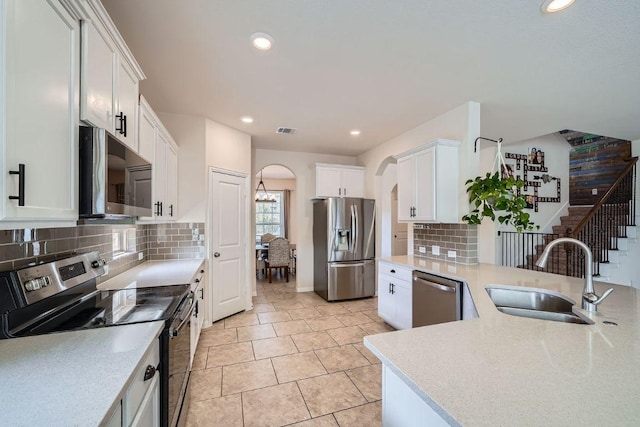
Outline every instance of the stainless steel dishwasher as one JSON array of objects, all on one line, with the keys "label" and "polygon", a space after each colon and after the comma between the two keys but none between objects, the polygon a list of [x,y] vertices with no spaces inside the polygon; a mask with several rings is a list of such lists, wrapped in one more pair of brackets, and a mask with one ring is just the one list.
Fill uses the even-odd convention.
[{"label": "stainless steel dishwasher", "polygon": [[462,283],[453,280],[417,271],[413,271],[412,300],[412,327],[417,327],[459,320],[461,320],[462,307],[461,288]]}]

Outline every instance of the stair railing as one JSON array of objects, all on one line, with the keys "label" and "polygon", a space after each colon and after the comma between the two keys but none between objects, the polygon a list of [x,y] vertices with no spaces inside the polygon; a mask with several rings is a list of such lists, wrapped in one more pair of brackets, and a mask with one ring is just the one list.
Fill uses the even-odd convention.
[{"label": "stair railing", "polygon": [[[556,233],[545,233],[498,231],[498,235],[500,240],[501,265],[511,267],[521,268],[531,270],[543,270],[535,265],[538,257],[548,243],[562,236]],[[565,257],[561,255],[561,248],[557,246],[552,249],[548,264],[544,271],[553,273],[566,275]]]},{"label": "stair railing", "polygon": [[[600,276],[600,263],[609,263],[609,250],[618,250],[618,237],[626,237],[626,227],[635,225],[636,203],[636,164],[639,157],[634,157],[629,159],[627,164],[616,180],[609,189],[596,203],[574,229],[567,229],[567,235],[583,242],[589,246],[593,254],[593,276]],[[585,259],[582,251],[574,250],[574,245],[567,245],[565,248],[567,260],[567,275],[577,277],[583,277],[585,269],[584,263]]]}]

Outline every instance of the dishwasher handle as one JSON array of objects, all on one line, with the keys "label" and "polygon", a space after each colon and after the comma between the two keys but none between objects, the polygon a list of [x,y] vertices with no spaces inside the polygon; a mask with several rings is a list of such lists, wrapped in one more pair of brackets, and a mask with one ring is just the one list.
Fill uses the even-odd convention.
[{"label": "dishwasher handle", "polygon": [[456,291],[456,287],[449,286],[436,283],[423,279],[419,277],[414,277],[414,281],[420,282],[421,283],[432,287],[445,292],[455,293]]}]

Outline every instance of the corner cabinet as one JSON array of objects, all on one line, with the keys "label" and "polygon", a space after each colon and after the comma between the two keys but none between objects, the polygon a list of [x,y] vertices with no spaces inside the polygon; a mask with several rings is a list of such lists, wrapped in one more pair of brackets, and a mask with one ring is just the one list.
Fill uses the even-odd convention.
[{"label": "corner cabinet", "polygon": [[364,174],[365,168],[361,167],[327,164],[316,164],[316,198],[339,197],[353,197],[360,198],[364,197]]},{"label": "corner cabinet", "polygon": [[137,130],[139,81],[146,77],[132,55],[121,36],[100,2],[96,0],[89,0],[82,3],[85,8],[86,18],[82,22],[82,71],[80,109],[80,119],[95,127],[104,128],[133,150],[138,152]]},{"label": "corner cabinet", "polygon": [[385,320],[385,322],[397,329],[408,329],[412,327],[412,270],[392,264],[380,261],[378,264],[378,315]]},{"label": "corner cabinet", "polygon": [[176,220],[178,213],[178,196],[177,192],[178,184],[178,150],[177,146],[156,115],[144,97],[140,96],[138,138],[140,155],[153,163],[152,191],[153,195],[153,217],[145,219],[168,221]]},{"label": "corner cabinet", "polygon": [[71,8],[66,1],[42,1],[0,0],[0,102],[0,198],[0,228],[16,226],[21,221],[76,221],[78,216],[77,204],[78,120],[80,41],[79,13]]},{"label": "corner cabinet", "polygon": [[455,141],[439,139],[430,143],[396,156],[398,173],[398,220],[409,222],[427,221],[434,222],[459,222],[459,151],[460,143]]}]

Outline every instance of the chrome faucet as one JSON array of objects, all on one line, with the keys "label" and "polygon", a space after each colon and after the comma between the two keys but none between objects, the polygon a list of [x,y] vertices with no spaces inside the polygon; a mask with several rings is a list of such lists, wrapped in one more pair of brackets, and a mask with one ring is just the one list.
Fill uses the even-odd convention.
[{"label": "chrome faucet", "polygon": [[543,268],[546,266],[551,249],[558,244],[563,243],[573,243],[582,249],[586,257],[585,264],[585,279],[582,297],[582,309],[592,312],[597,312],[597,307],[613,290],[613,288],[608,289],[600,298],[595,292],[593,281],[593,256],[589,247],[581,241],[571,238],[563,237],[552,241],[546,247],[536,263],[537,266]]}]

